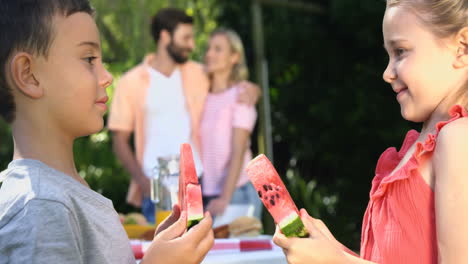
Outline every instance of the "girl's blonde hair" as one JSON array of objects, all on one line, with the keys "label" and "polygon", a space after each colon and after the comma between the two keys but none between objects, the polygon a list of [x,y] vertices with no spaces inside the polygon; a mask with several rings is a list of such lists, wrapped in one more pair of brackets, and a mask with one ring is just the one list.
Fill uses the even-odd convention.
[{"label": "girl's blonde hair", "polygon": [[457,33],[463,28],[468,26],[468,0],[387,0],[387,6],[404,6],[412,9],[436,36],[442,38],[448,37]]},{"label": "girl's blonde hair", "polygon": [[234,66],[231,73],[230,80],[235,83],[242,81],[247,80],[249,75],[248,68],[246,63],[244,46],[241,39],[237,33],[232,30],[224,28],[221,28],[214,31],[211,35],[211,37],[218,35],[222,35],[226,37],[229,43],[232,52],[239,54],[239,61]]}]

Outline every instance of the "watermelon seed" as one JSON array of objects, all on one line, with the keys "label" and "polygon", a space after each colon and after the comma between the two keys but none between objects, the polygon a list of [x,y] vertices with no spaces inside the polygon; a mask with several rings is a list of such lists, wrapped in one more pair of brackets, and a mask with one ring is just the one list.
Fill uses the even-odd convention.
[{"label": "watermelon seed", "polygon": [[280,197],[278,193],[276,193],[276,197],[279,198]]},{"label": "watermelon seed", "polygon": [[267,185],[264,184],[263,187],[265,191],[268,191],[268,189]]},{"label": "watermelon seed", "polygon": [[274,196],[273,195],[269,198],[272,200],[274,200]]},{"label": "watermelon seed", "polygon": [[258,194],[261,199],[262,197],[262,192],[260,191],[258,191]]},{"label": "watermelon seed", "polygon": [[274,189],[270,186],[272,185],[268,185],[269,190],[273,190]]},{"label": "watermelon seed", "polygon": [[270,200],[271,205],[273,205],[274,207],[275,203],[274,200]]},{"label": "watermelon seed", "polygon": [[278,191],[279,191],[279,187],[275,187],[275,190]]}]

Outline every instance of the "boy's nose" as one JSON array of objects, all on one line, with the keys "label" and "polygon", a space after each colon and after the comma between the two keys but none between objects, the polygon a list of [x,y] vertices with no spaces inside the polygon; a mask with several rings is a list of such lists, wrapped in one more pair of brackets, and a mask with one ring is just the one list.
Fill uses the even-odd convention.
[{"label": "boy's nose", "polygon": [[104,89],[111,85],[113,82],[113,78],[112,74],[103,67],[99,84]]}]

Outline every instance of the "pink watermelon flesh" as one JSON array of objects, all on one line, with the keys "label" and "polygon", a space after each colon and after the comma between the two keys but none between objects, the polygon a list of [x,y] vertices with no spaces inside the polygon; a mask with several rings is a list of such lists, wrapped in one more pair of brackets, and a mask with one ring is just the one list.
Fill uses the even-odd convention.
[{"label": "pink watermelon flesh", "polygon": [[189,229],[193,226],[200,222],[203,218],[203,211],[202,194],[201,187],[199,184],[195,184],[189,183],[187,186],[186,193],[187,209],[188,221],[187,226]]},{"label": "pink watermelon flesh", "polygon": [[[188,219],[187,224],[188,229],[199,222],[203,217],[203,208],[201,192],[201,188],[198,183],[198,179],[193,158],[192,150],[190,144],[185,143],[181,145],[180,154],[180,164],[179,187],[179,191],[178,196],[180,205],[182,211],[186,211]],[[201,212],[201,218],[199,218],[199,212]],[[189,195],[188,191],[192,191]],[[193,220],[198,219],[198,222]],[[197,189],[199,189],[199,195]],[[199,186],[197,187],[192,187],[194,186]]]},{"label": "pink watermelon flesh", "polygon": [[298,210],[285,186],[274,167],[265,155],[261,154],[247,164],[246,171],[260,198],[267,209],[284,234],[289,237],[291,236],[302,237],[309,236],[300,218]]}]

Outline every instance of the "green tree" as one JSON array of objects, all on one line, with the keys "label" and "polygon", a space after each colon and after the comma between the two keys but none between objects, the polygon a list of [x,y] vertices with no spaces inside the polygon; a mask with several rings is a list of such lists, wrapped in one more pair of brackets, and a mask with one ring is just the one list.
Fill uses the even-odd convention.
[{"label": "green tree", "polygon": [[[312,14],[303,9],[290,9],[263,5],[263,18],[266,55],[268,59],[273,130],[275,165],[287,184],[298,206],[306,208],[312,215],[323,219],[339,240],[355,249],[359,249],[360,228],[362,219],[368,200],[368,196],[377,159],[387,146],[398,146],[410,126],[400,117],[398,104],[389,85],[385,84],[381,77],[388,59],[382,47],[381,21],[385,7],[385,1],[364,0],[358,2],[350,0],[303,1],[321,5],[325,11],[321,14]],[[247,46],[248,58],[251,65],[253,61],[250,8],[251,1],[219,1],[220,10],[219,23],[232,28],[239,32]]]}]

